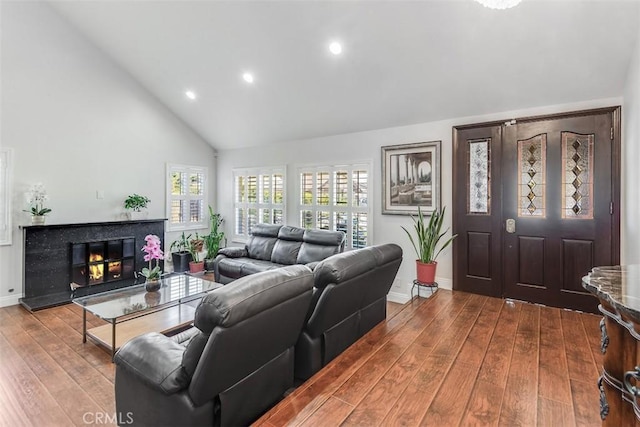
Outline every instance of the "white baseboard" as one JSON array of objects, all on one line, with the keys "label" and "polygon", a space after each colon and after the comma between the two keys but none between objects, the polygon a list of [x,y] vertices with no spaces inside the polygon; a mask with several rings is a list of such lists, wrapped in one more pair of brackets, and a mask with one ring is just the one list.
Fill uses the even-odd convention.
[{"label": "white baseboard", "polygon": [[23,294],[19,294],[15,295],[11,295],[2,297],[0,297],[0,307],[5,307],[19,304],[19,299],[23,297]]},{"label": "white baseboard", "polygon": [[387,301],[402,304],[404,304],[410,300],[410,296],[404,293],[390,291],[387,295]]},{"label": "white baseboard", "polygon": [[[397,289],[405,289],[407,292],[390,291],[387,296],[387,300],[391,302],[403,304],[409,301],[411,298],[410,292],[413,285],[413,281],[402,284],[404,285],[394,287]],[[438,281],[439,288],[451,290],[452,288],[452,280],[447,278],[436,277],[437,283]],[[427,298],[431,295],[427,296],[423,293],[419,296]],[[396,283],[397,282],[403,283],[401,280],[396,279]]]}]

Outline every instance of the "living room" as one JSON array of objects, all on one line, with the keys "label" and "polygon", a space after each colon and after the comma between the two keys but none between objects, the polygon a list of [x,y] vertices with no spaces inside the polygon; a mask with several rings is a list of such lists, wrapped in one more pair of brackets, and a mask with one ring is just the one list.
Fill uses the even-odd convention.
[{"label": "living room", "polygon": [[[286,178],[285,223],[300,227],[299,174],[304,169],[364,164],[369,174],[368,244],[395,243],[403,248],[404,257],[388,298],[401,304],[409,301],[415,272],[412,246],[400,227],[412,225],[408,216],[382,214],[383,181],[381,147],[440,140],[441,206],[454,205],[452,127],[622,105],[620,263],[635,264],[640,258],[640,226],[632,220],[640,208],[635,182],[640,176],[634,161],[640,157],[640,77],[639,11],[637,2],[598,2],[525,0],[513,9],[491,11],[472,1],[451,2],[382,3],[370,8],[361,3],[317,3],[305,5],[270,2],[259,3],[165,2],[152,14],[142,2],[1,2],[2,116],[0,148],[11,148],[9,203],[3,206],[3,244],[0,248],[0,306],[14,306],[23,295],[23,225],[29,224],[25,194],[34,183],[43,183],[49,195],[47,224],[86,223],[124,219],[123,200],[134,192],[150,198],[149,218],[166,218],[167,164],[207,168],[206,202],[223,216],[229,246],[241,245],[235,222],[234,175],[246,171],[283,168]],[[453,289],[453,252],[449,249],[440,254],[437,279],[442,289]],[[325,48],[331,37],[342,37],[344,52],[336,57]],[[458,58],[479,48],[469,40],[486,41],[493,47],[462,61]],[[321,80],[313,80],[303,72],[314,64],[322,70]],[[252,86],[241,78],[247,67],[256,74]],[[168,231],[164,237],[166,246],[178,238],[180,231]],[[367,44],[358,38],[375,34],[375,43]],[[418,55],[420,43],[428,47],[426,55]],[[299,67],[302,75],[292,76],[290,68]],[[193,90],[196,100],[185,97],[185,90]],[[528,58],[515,50],[525,50],[536,56]],[[326,28],[318,24],[319,16],[327,19]],[[293,59],[312,55],[300,65]],[[510,63],[530,64],[511,68]],[[493,68],[501,70],[494,80]],[[198,80],[208,74],[212,81]],[[257,28],[249,34],[243,27]]]}]

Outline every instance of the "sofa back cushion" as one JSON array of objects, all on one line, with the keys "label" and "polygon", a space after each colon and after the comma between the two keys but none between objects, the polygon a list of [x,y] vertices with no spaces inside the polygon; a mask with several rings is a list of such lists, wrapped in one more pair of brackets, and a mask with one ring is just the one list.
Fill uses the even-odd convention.
[{"label": "sofa back cushion", "polygon": [[340,231],[334,231],[314,229],[308,229],[304,231],[303,242],[298,253],[297,263],[304,264],[321,261],[335,254],[342,252],[344,248],[346,237],[344,232]]},{"label": "sofa back cushion", "polygon": [[296,264],[300,248],[302,244],[303,238],[305,231],[303,228],[288,226],[282,226],[279,231],[278,236],[278,240],[275,245],[271,257],[271,262],[288,265]]},{"label": "sofa back cushion", "polygon": [[251,258],[270,261],[272,254],[281,226],[282,225],[260,224],[256,224],[252,229],[250,237],[246,245],[249,257]]}]

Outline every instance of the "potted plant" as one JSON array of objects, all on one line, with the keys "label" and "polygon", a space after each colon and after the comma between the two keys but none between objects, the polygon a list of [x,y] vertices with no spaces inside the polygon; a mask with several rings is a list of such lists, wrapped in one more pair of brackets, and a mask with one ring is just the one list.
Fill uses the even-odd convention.
[{"label": "potted plant", "polygon": [[146,219],[148,215],[148,211],[143,211],[151,201],[148,197],[139,195],[134,193],[134,194],[127,197],[124,202],[124,206],[127,211],[127,216],[129,220],[135,220]]},{"label": "potted plant", "polygon": [[217,255],[221,242],[225,237],[224,232],[220,231],[219,228],[223,222],[222,214],[214,213],[212,208],[209,205],[210,223],[210,234],[203,236],[204,242],[204,246],[206,250],[205,260],[205,270],[210,271],[214,270],[214,260]]},{"label": "potted plant", "polygon": [[[141,275],[146,278],[145,285],[146,290],[150,292],[156,291],[160,288],[160,284],[159,280],[161,276],[162,272],[159,262],[160,260],[164,259],[164,254],[161,248],[161,242],[158,236],[150,234],[145,237],[146,244],[141,248],[144,253],[145,251],[144,260],[149,262],[149,267],[144,267],[141,271]],[[153,262],[155,259],[155,266],[153,266]]]},{"label": "potted plant", "polygon": [[182,232],[181,237],[170,245],[170,249],[172,252],[172,259],[174,268],[174,272],[183,272],[189,270],[189,263],[191,260],[191,254],[189,251],[191,235],[185,236],[185,232]]},{"label": "potted plant", "polygon": [[189,239],[189,243],[188,250],[190,254],[192,259],[189,263],[189,271],[192,273],[196,273],[204,271],[204,261],[201,261],[199,255],[203,244],[201,240],[196,233],[196,237],[190,240]]},{"label": "potted plant", "polygon": [[49,198],[42,183],[38,183],[33,185],[27,195],[30,209],[23,211],[31,214],[31,221],[33,225],[44,225],[45,221],[45,215],[53,211],[49,208],[44,207],[44,202]]},{"label": "potted plant", "polygon": [[[442,232],[446,207],[434,210],[428,223],[425,223],[425,218],[418,206],[418,218],[411,217],[414,222],[415,238],[405,227],[402,227],[409,237],[418,257],[416,261],[417,279],[420,283],[427,284],[431,284],[435,282],[435,277],[437,265],[436,259],[440,252],[450,245],[457,235],[454,235],[442,243],[441,240],[449,230],[449,228]],[[440,247],[438,248],[440,242]]]}]

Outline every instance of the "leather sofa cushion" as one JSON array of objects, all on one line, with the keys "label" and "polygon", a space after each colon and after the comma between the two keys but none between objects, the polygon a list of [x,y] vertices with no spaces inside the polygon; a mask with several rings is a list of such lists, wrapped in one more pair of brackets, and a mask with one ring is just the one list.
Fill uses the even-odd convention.
[{"label": "leather sofa cushion", "polygon": [[257,260],[247,258],[243,264],[241,270],[243,276],[284,267],[284,265],[272,262],[271,261]]},{"label": "leather sofa cushion", "polygon": [[277,240],[279,232],[282,227],[281,225],[263,224],[255,224],[252,228],[250,237],[246,245],[247,251],[250,258],[268,261],[271,259],[273,248]]},{"label": "leather sofa cushion", "polygon": [[275,245],[272,253],[271,260],[272,262],[281,264],[290,265],[296,264],[296,260],[298,259],[298,255],[302,244],[300,241],[278,240]]},{"label": "leather sofa cushion", "polygon": [[330,256],[339,253],[343,250],[346,236],[342,231],[334,231],[311,229],[304,230],[303,243],[298,254],[297,263],[301,264],[305,264],[313,262],[321,261]]},{"label": "leather sofa cushion", "polygon": [[376,259],[377,265],[381,266],[389,262],[402,258],[403,253],[401,248],[397,245],[393,244],[386,244],[382,245],[374,246],[364,249],[370,251],[371,251]]},{"label": "leather sofa cushion", "polygon": [[264,224],[260,223],[253,226],[250,233],[254,236],[269,237],[277,238],[280,230],[284,226],[280,225],[268,224]]},{"label": "leather sofa cushion", "polygon": [[218,264],[218,269],[219,273],[223,275],[232,279],[236,279],[242,277],[242,268],[244,264],[250,260],[250,258],[242,257],[244,258],[223,258],[219,259]]},{"label": "leather sofa cushion", "polygon": [[203,332],[209,334],[217,326],[228,328],[267,309],[275,306],[296,296],[309,291],[313,286],[313,274],[307,267],[300,265],[294,265],[263,272],[241,278],[220,288],[216,289],[205,296],[196,310],[194,325]]},{"label": "leather sofa cushion", "polygon": [[148,385],[167,394],[171,394],[183,389],[189,384],[190,378],[183,372],[181,361],[186,347],[159,333],[149,333],[134,338],[123,345],[115,355],[114,362],[124,369],[133,373]]},{"label": "leather sofa cushion", "polygon": [[242,257],[246,257],[248,256],[248,252],[246,248],[244,247],[228,247],[224,248],[220,248],[217,254],[221,254],[226,256],[229,257],[237,258]]},{"label": "leather sofa cushion", "polygon": [[298,253],[297,260],[296,262],[300,264],[306,264],[314,262],[318,262],[323,260],[335,254],[339,253],[340,248],[336,246],[327,246],[316,244],[303,242]]},{"label": "leather sofa cushion", "polygon": [[277,239],[276,237],[267,237],[252,235],[249,240],[247,244],[247,248],[248,254],[250,258],[268,261],[271,260],[272,252]]},{"label": "leather sofa cushion", "polygon": [[334,231],[314,229],[308,229],[304,231],[303,241],[306,243],[311,243],[321,245],[330,246],[334,246],[343,247],[345,242],[346,237],[344,232],[340,231]]},{"label": "leather sofa cushion", "polygon": [[305,229],[303,228],[288,226],[282,226],[278,233],[278,239],[282,240],[302,242],[305,234]]},{"label": "leather sofa cushion", "polygon": [[339,284],[343,282],[372,270],[377,267],[376,259],[372,251],[364,250],[354,250],[356,251],[342,253],[338,256],[330,257],[318,264],[314,270],[315,287],[319,288],[323,288],[332,283]]}]

